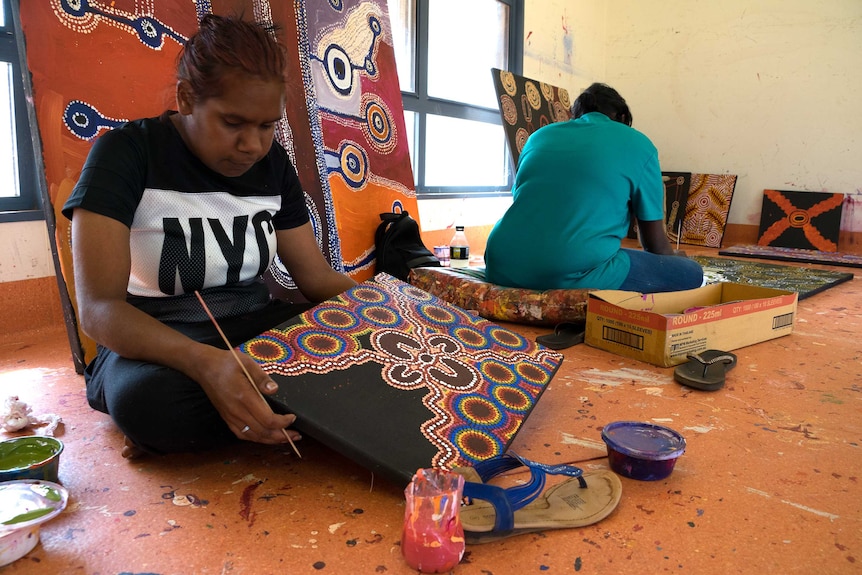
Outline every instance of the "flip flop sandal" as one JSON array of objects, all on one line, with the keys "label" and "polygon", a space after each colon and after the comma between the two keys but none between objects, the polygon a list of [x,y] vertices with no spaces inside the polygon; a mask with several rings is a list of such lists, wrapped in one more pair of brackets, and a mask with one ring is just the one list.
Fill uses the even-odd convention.
[{"label": "flip flop sandal", "polygon": [[726,373],[736,365],[737,359],[734,354],[718,350],[707,350],[697,354],[688,354],[689,361],[676,367],[674,371],[674,379],[681,384],[697,389],[707,391],[715,391],[724,386]]},{"label": "flip flop sandal", "polygon": [[535,341],[553,350],[559,350],[567,348],[583,342],[585,334],[585,321],[583,322],[565,322],[558,324],[555,328],[553,333],[538,336]]},{"label": "flip flop sandal", "polygon": [[[606,518],[617,506],[620,500],[622,487],[619,477],[609,470],[587,473],[576,467],[567,465],[546,465],[509,453],[479,463],[472,467],[461,467],[453,470],[465,476],[464,495],[468,503],[460,508],[460,515],[466,542],[470,544],[485,543],[516,535],[552,529],[584,527]],[[504,489],[486,482],[505,471],[526,465],[532,477],[528,483]],[[542,496],[547,474],[566,475],[572,478],[551,488]]]}]

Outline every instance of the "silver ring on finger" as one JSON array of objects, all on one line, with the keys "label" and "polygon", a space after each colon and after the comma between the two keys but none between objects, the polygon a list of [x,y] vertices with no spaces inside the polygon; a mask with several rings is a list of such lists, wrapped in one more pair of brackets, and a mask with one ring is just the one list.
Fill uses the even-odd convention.
[{"label": "silver ring on finger", "polygon": [[248,424],[241,429],[241,433],[245,433],[249,431],[250,430],[250,426]]}]

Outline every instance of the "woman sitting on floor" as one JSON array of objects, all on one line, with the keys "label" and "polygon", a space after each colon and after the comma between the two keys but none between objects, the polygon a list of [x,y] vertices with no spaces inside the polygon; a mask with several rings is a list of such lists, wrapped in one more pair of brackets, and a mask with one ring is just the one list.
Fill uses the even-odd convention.
[{"label": "woman sitting on floor", "polygon": [[[210,309],[229,340],[234,346],[304,311],[310,305],[273,301],[262,276],[277,254],[304,296],[313,303],[325,300],[355,285],[351,278],[333,269],[320,251],[312,229],[301,184],[285,150],[272,138],[284,110],[286,54],[266,27],[239,19],[208,15],[200,21],[200,30],[186,42],[177,65],[176,109],[157,117],[132,121],[103,135],[93,146],[79,180],[62,213],[72,219],[72,239],[79,320],[84,331],[99,343],[98,354],[86,367],[87,397],[92,408],[109,414],[127,438],[123,456],[203,450],[238,439],[276,445],[301,438],[291,429],[295,415],[275,413],[250,384],[205,311]],[[278,385],[247,355],[240,358],[261,394],[273,394]]]},{"label": "woman sitting on floor", "polygon": [[[703,284],[703,272],[699,264],[673,249],[666,236],[664,224],[664,188],[656,148],[646,136],[631,127],[632,115],[624,99],[611,87],[599,83],[589,86],[572,105],[573,120],[544,126],[532,134],[523,148],[513,191],[513,203],[490,233],[485,253],[487,281],[498,285],[542,290],[578,288],[631,290],[645,293],[691,289]],[[632,217],[636,218],[643,250],[621,248],[622,239],[627,236]]]}]

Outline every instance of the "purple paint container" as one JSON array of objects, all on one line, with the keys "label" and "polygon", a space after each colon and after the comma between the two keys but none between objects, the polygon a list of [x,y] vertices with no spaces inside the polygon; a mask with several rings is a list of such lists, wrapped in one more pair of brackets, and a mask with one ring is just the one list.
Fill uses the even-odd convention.
[{"label": "purple paint container", "polygon": [[649,423],[633,421],[618,421],[606,425],[602,431],[602,438],[607,445],[610,468],[615,472],[626,477],[638,480],[649,481],[664,479],[670,475],[679,456],[684,453],[686,445],[685,439],[677,432],[669,428]]}]

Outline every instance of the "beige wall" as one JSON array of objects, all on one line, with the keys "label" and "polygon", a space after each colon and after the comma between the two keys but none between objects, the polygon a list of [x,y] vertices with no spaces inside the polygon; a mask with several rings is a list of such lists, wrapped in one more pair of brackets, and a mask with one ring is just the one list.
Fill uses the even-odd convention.
[{"label": "beige wall", "polygon": [[[663,169],[712,173],[733,173],[739,176],[729,218],[730,223],[758,225],[764,188],[835,192],[862,197],[862,4],[859,0],[664,0],[660,1],[611,0],[608,13],[614,13],[613,26],[607,26],[607,78],[631,103],[636,127],[648,134],[659,149]],[[845,219],[843,228],[862,232],[862,213]]]},{"label": "beige wall", "polygon": [[[663,169],[739,175],[730,216],[730,223],[757,225],[763,188],[840,192],[862,197],[862,0],[549,0],[526,0],[524,75],[577,92],[593,81],[604,81],[616,87],[630,101],[637,128],[649,135],[659,149]],[[44,222],[0,224],[0,283],[54,275]],[[423,229],[436,230],[453,226],[456,221],[472,227],[493,224],[509,204],[506,199],[486,200],[444,200],[419,202]],[[849,212],[841,228],[862,233],[862,213]]]}]

